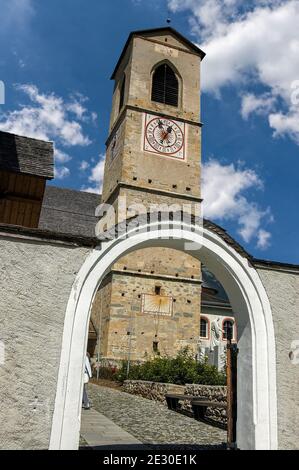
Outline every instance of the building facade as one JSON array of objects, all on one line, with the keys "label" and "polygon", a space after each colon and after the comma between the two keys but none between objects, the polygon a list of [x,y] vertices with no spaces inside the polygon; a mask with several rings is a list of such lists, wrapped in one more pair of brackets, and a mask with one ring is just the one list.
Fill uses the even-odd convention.
[{"label": "building facade", "polygon": [[[104,214],[109,204],[115,209],[116,217],[102,217],[99,225],[102,231],[121,221],[149,211],[189,212],[195,215],[199,213],[201,198],[200,176],[201,172],[200,73],[200,65],[205,54],[171,27],[131,33],[112,76],[115,83],[112,105],[102,199],[94,195],[46,185],[46,181],[53,178],[53,144],[1,132],[0,191],[0,222],[81,236],[94,237],[97,220],[94,216],[96,206],[102,202]],[[88,348],[91,354],[102,361],[144,360],[157,354],[174,355],[184,347],[189,347],[195,357],[204,352],[217,367],[220,363],[216,353],[210,354],[210,329],[213,318],[210,311],[201,319],[202,274],[200,262],[188,254],[160,247],[155,247],[137,251],[119,260],[101,285],[94,301],[91,317]]]},{"label": "building facade", "polygon": [[[199,352],[199,356],[207,358],[209,363],[215,366],[218,370],[222,370],[225,366],[226,360],[226,349],[228,336],[232,337],[232,342],[237,342],[237,326],[231,304],[223,287],[211,272],[204,266],[202,266],[202,285],[201,308],[200,329]],[[229,336],[229,330],[231,333]]]},{"label": "building facade", "polygon": [[[182,286],[192,285],[191,269],[200,272],[186,257],[177,264],[167,262],[167,272],[163,271],[169,251],[155,251],[143,257],[137,252],[133,266],[127,256],[116,262],[116,247],[124,254],[129,246],[118,239],[113,247],[102,244],[94,235],[94,228],[97,222],[93,214],[99,200],[97,195],[47,186],[45,180],[53,178],[53,146],[49,143],[0,132],[0,288],[0,340],[1,364],[0,385],[2,405],[0,409],[0,449],[77,449],[79,444],[80,410],[89,310],[96,287],[94,278],[91,290],[82,293],[78,287],[78,280],[86,285],[90,282],[91,262],[97,266],[100,281],[103,275],[101,263],[108,265],[113,258],[114,267],[103,282],[103,286],[113,290],[112,277],[122,274],[117,280],[121,300],[131,305],[129,294],[140,301],[137,314],[141,316],[142,304],[153,324],[148,323],[151,334],[149,343],[144,343],[143,350],[153,348],[151,342],[156,330],[154,319],[167,320],[156,312],[169,314],[168,291],[168,282],[180,282]],[[256,259],[244,250],[225,230],[209,221],[204,221],[205,236],[209,247],[205,245],[207,266],[214,266],[216,276],[221,278],[233,303],[238,324],[239,357],[238,362],[238,410],[237,443],[241,449],[297,449],[299,440],[298,356],[299,321],[299,265]],[[231,312],[218,297],[216,312],[211,302],[220,286],[206,286],[205,273],[200,287],[202,319],[210,320],[223,312],[222,321],[231,316]],[[198,322],[197,335],[208,344],[213,322]],[[179,301],[189,314],[191,293],[181,290],[180,295],[185,294],[184,300],[173,294],[173,305]],[[153,294],[160,299],[157,303],[142,300],[143,294]],[[130,275],[132,279],[127,300],[122,279],[128,280]],[[184,199],[183,193],[166,196],[163,192],[163,197]],[[158,238],[158,228],[150,241],[154,246]],[[138,284],[142,278],[151,280],[152,285]],[[160,49],[161,41],[157,38],[150,41]],[[188,241],[192,230],[186,230],[183,239]],[[157,193],[148,191],[146,196],[153,199]],[[140,338],[145,330],[135,326]],[[136,195],[147,191],[134,188]],[[174,247],[173,240],[168,239],[168,247]],[[112,298],[107,288],[107,303]],[[142,78],[139,85],[142,90],[145,85]],[[168,52],[171,60],[176,52]],[[225,338],[225,323],[221,327]],[[98,333],[91,323],[93,334]],[[130,189],[123,185],[119,190]],[[177,50],[185,49],[183,43]],[[136,237],[130,243],[136,243]],[[188,283],[182,281],[187,277]]]},{"label": "building facade", "polygon": [[[203,52],[170,28],[131,33],[112,76],[115,83],[108,140],[102,198],[102,204],[112,205],[115,209],[117,223],[136,215],[156,210],[177,212],[188,206],[188,212],[195,214],[196,206],[200,204],[201,133],[200,112],[200,68]],[[99,334],[96,352],[101,360],[110,362],[126,359],[143,360],[156,354],[173,355],[187,345],[195,354],[198,347],[200,316],[201,278],[200,263],[188,255],[169,249],[156,247],[140,250],[121,259],[115,264],[99,290],[94,303],[91,320],[94,328]],[[107,216],[102,221],[103,230],[116,222]]]}]

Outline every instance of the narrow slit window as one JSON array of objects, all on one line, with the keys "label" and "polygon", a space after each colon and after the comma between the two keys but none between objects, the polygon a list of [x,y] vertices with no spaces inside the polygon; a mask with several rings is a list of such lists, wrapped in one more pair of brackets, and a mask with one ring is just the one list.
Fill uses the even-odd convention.
[{"label": "narrow slit window", "polygon": [[120,93],[119,112],[123,108],[124,102],[125,86],[126,82],[126,78],[124,75],[122,82]]},{"label": "narrow slit window", "polygon": [[179,83],[177,78],[174,72],[171,67],[167,64],[162,64],[158,67],[157,67],[153,75],[152,90],[152,101],[161,103],[177,107],[178,105],[179,87]]},{"label": "narrow slit window", "polygon": [[161,287],[159,286],[155,286],[155,294],[159,296],[161,295]]}]

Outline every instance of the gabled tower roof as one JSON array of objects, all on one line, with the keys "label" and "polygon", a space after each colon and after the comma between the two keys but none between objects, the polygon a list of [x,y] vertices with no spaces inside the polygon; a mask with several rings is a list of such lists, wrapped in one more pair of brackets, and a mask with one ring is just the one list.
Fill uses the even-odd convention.
[{"label": "gabled tower roof", "polygon": [[161,34],[166,33],[170,34],[174,36],[192,50],[192,52],[198,55],[202,61],[206,54],[198,47],[192,42],[172,27],[163,27],[159,28],[149,29],[144,30],[140,30],[131,32],[127,40],[120,57],[115,68],[111,77],[111,81],[115,78],[117,71],[122,60],[132,39],[137,36],[143,36],[145,37],[149,35]]}]

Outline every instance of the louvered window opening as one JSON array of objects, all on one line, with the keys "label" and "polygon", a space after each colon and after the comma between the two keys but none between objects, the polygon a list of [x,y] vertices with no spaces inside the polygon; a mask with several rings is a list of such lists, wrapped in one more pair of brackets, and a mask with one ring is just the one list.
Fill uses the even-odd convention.
[{"label": "louvered window opening", "polygon": [[163,64],[155,70],[153,77],[152,92],[152,101],[161,103],[177,107],[178,105],[178,99],[179,89],[178,80],[175,74],[171,68],[167,64]]}]

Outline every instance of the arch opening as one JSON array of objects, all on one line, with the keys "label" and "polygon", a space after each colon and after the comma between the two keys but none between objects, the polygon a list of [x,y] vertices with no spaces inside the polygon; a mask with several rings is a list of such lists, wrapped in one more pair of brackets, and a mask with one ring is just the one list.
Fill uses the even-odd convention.
[{"label": "arch opening", "polygon": [[[239,358],[238,365],[238,407],[237,440],[238,447],[242,449],[277,449],[276,374],[274,332],[270,305],[264,288],[256,271],[245,259],[216,234],[205,228],[201,234],[192,231],[186,227],[182,229],[174,223],[172,229],[164,228],[162,223],[152,224],[151,231],[133,229],[126,239],[117,239],[104,243],[93,251],[82,267],[74,284],[67,307],[56,398],[50,446],[53,449],[74,449],[78,447],[81,415],[81,403],[83,387],[83,368],[88,336],[88,327],[92,303],[99,285],[114,263],[123,256],[142,248],[151,247],[166,247],[186,252],[203,262],[222,284],[227,293],[233,308],[237,313]],[[194,251],[194,243],[198,247]]]}]

